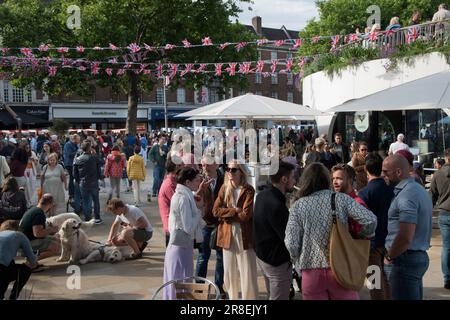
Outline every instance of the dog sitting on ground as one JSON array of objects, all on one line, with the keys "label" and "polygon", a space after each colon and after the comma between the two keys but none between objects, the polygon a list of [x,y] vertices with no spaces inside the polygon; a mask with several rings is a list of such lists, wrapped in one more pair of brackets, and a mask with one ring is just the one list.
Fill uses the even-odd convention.
[{"label": "dog sitting on ground", "polygon": [[52,226],[58,226],[60,230],[62,228],[61,227],[65,221],[69,219],[74,219],[78,221],[76,222],[81,222],[81,227],[92,227],[94,224],[95,219],[91,219],[91,220],[86,222],[82,221],[80,217],[75,213],[62,213],[57,215],[50,217],[46,219],[46,223],[47,227]]},{"label": "dog sitting on ground", "polygon": [[69,261],[70,264],[78,264],[81,259],[85,258],[92,252],[96,244],[90,243],[87,234],[81,229],[82,223],[76,219],[72,218],[64,221],[59,232],[58,231],[61,242],[61,254],[57,261],[58,262],[62,262]]},{"label": "dog sitting on ground", "polygon": [[93,248],[93,249],[86,258],[79,260],[80,264],[85,264],[91,262],[96,262],[100,261],[112,263],[120,262],[130,255],[132,251],[130,247],[122,247],[108,246],[100,244],[97,244],[97,247]]}]

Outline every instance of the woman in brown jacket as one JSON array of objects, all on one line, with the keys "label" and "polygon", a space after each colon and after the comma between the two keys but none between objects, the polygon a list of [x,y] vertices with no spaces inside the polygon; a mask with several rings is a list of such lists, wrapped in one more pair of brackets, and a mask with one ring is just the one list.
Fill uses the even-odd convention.
[{"label": "woman in brown jacket", "polygon": [[354,153],[353,157],[352,158],[352,166],[354,169],[356,173],[356,186],[357,192],[366,186],[368,182],[367,175],[365,171],[365,159],[368,154],[368,146],[366,142],[360,142],[359,145],[359,152]]},{"label": "woman in brown jacket", "polygon": [[252,300],[257,299],[258,294],[257,277],[256,256],[253,249],[252,238],[252,227],[253,205],[254,196],[255,192],[252,186],[247,183],[246,169],[235,160],[229,163],[224,183],[220,190],[214,205],[213,212],[214,216],[219,217],[219,222],[217,238],[217,245],[223,248],[224,278],[224,285],[225,289],[228,293],[230,301],[239,299],[239,274],[240,276],[240,287],[243,300]]}]

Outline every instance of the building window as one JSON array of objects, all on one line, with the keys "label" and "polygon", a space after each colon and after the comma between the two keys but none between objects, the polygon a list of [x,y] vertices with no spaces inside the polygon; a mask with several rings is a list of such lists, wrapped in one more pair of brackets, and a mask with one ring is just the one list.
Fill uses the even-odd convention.
[{"label": "building window", "polygon": [[262,78],[261,73],[255,73],[255,83],[257,84],[261,84],[262,82]]},{"label": "building window", "polygon": [[287,95],[287,101],[293,103],[294,101],[293,92],[288,92]]},{"label": "building window", "polygon": [[27,95],[26,93],[27,98],[27,102],[32,102],[32,92],[31,91],[27,91]]},{"label": "building window", "polygon": [[262,58],[262,53],[259,49],[258,51],[258,60],[261,60]]},{"label": "building window", "polygon": [[185,89],[183,88],[178,88],[177,91],[177,103],[180,104],[184,104],[185,102]]},{"label": "building window", "polygon": [[9,82],[5,81],[2,83],[4,84],[3,101],[6,102],[10,102],[9,93]]},{"label": "building window", "polygon": [[276,51],[271,51],[271,60],[275,60],[278,59],[278,56]]},{"label": "building window", "polygon": [[289,52],[286,54],[286,58],[288,59],[292,59],[293,56],[291,52]]},{"label": "building window", "polygon": [[273,97],[271,98],[278,99],[278,93],[276,92],[272,92],[271,96]]},{"label": "building window", "polygon": [[272,74],[271,79],[272,84],[278,84],[278,74]]},{"label": "building window", "polygon": [[293,85],[293,74],[291,73],[287,73],[287,85]]},{"label": "building window", "polygon": [[24,102],[24,90],[22,89],[13,87],[12,90],[13,103],[14,102]]},{"label": "building window", "polygon": [[157,88],[156,95],[156,104],[161,105],[165,104],[164,103],[164,89],[162,88]]},{"label": "building window", "polygon": [[261,91],[257,91],[256,90],[255,95],[262,96],[262,92]]}]

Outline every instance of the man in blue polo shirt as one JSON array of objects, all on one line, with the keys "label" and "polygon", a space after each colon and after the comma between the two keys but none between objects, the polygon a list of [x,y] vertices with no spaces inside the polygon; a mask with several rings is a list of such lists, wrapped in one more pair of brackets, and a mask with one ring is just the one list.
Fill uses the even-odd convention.
[{"label": "man in blue polo shirt", "polygon": [[429,258],[427,252],[430,246],[432,227],[432,202],[430,197],[423,187],[414,180],[409,174],[409,165],[406,159],[398,155],[393,155],[388,157],[383,161],[382,176],[388,184],[394,186],[394,198],[389,209],[388,218],[388,233],[385,245],[387,251],[384,264],[391,267],[390,280],[392,298],[396,300],[421,300],[423,296],[423,277],[429,266]]}]

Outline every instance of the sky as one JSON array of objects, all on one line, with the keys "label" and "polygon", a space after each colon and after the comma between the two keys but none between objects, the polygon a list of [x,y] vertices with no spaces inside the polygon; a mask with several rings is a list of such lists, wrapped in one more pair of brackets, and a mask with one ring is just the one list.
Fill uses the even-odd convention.
[{"label": "sky", "polygon": [[[262,17],[262,26],[272,28],[280,28],[284,25],[288,30],[300,30],[304,28],[308,20],[319,16],[315,4],[315,0],[254,0],[254,4],[244,3],[239,6],[245,11],[240,14],[238,20],[243,24],[251,25],[251,18],[257,15]],[[252,12],[247,8],[252,7]]]}]

